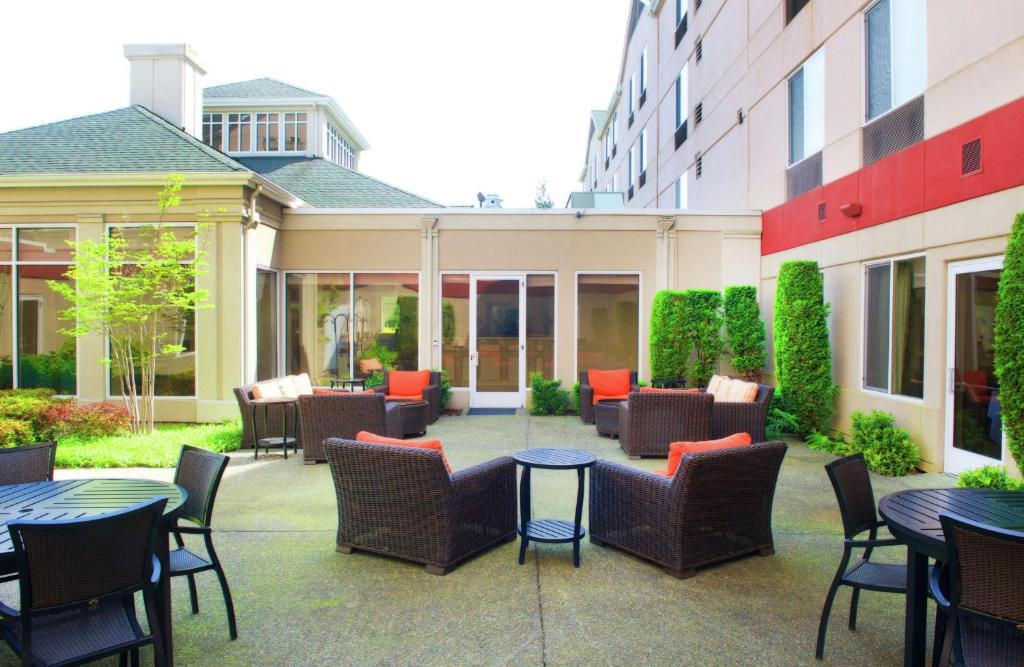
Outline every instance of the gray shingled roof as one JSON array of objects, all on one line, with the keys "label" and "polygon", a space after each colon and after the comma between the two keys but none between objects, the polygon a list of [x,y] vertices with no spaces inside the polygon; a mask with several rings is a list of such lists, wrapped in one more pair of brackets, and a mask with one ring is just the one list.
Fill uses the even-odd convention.
[{"label": "gray shingled roof", "polygon": [[243,157],[239,161],[315,207],[326,208],[410,208],[439,207],[437,203],[320,158],[300,157]]},{"label": "gray shingled roof", "polygon": [[205,88],[203,92],[204,100],[233,98],[231,99],[260,98],[298,98],[327,97],[324,95],[304,89],[267,77],[219,85]]},{"label": "gray shingled roof", "polygon": [[0,174],[33,174],[139,172],[226,172],[247,171],[244,166],[179,129],[141,106],[132,106],[116,110],[0,134]]}]

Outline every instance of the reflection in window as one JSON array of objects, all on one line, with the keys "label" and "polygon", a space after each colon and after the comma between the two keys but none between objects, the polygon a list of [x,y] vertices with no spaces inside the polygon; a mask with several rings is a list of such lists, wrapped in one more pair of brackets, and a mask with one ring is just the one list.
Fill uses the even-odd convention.
[{"label": "reflection in window", "polygon": [[577,281],[577,366],[578,370],[595,369],[638,369],[639,317],[639,274],[612,275],[598,274],[579,274]]},{"label": "reflection in window", "polygon": [[994,357],[995,339],[993,327],[995,311],[998,300],[998,287],[1001,271],[996,269],[956,275],[955,328],[953,382],[953,424],[952,447],[985,457],[997,464],[1002,458],[1002,428],[999,384],[994,371]]},{"label": "reflection in window", "polygon": [[469,276],[464,274],[444,274],[442,278],[441,342],[442,368],[445,372],[452,387],[469,387]]},{"label": "reflection in window", "polygon": [[251,150],[251,114],[247,113],[228,113],[227,117],[228,152],[247,152]]},{"label": "reflection in window", "polygon": [[[0,270],[0,388],[9,389],[13,387],[13,319],[11,307],[12,289],[12,267],[8,265],[1,265]],[[10,235],[11,229],[0,230],[0,234],[5,233]]]},{"label": "reflection in window", "polygon": [[71,228],[24,228],[18,230],[18,262],[30,261],[35,262],[69,262],[73,260],[73,252],[68,242],[75,240],[75,230]]},{"label": "reflection in window", "polygon": [[532,274],[527,276],[526,313],[526,371],[527,379],[532,372],[540,372],[545,379],[554,379],[555,277],[552,275]]},{"label": "reflection in window", "polygon": [[355,274],[353,319],[355,347],[357,360],[357,376],[369,374],[378,364],[390,365],[399,370],[418,370],[418,274],[387,273],[375,274]]},{"label": "reflection in window", "polygon": [[286,112],[284,115],[284,150],[289,151],[302,151],[306,150],[306,144],[307,124],[305,112]]},{"label": "reflection in window", "polygon": [[[75,338],[60,334],[60,329],[70,325],[59,316],[70,304],[50,289],[46,281],[70,282],[66,275],[70,265],[18,265],[17,272],[18,282],[17,286],[19,310],[18,337],[18,386],[24,388],[51,388],[58,394],[71,395],[76,394],[76,351]],[[5,386],[9,386],[7,378],[3,378]]]},{"label": "reflection in window", "polygon": [[256,380],[270,379],[277,376],[277,272],[260,269],[256,274]]},{"label": "reflection in window", "polygon": [[916,398],[923,398],[925,278],[925,257],[915,257],[910,259],[890,261],[868,265],[865,269],[865,321],[864,386],[871,389]]},{"label": "reflection in window", "polygon": [[256,152],[279,151],[278,135],[279,115],[276,113],[256,113]]}]

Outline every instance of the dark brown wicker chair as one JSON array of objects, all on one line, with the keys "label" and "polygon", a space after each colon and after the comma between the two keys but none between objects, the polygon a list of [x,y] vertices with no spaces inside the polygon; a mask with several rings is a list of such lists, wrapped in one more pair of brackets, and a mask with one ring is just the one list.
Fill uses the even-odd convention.
[{"label": "dark brown wicker chair", "polygon": [[0,448],[0,485],[27,483],[52,480],[55,462],[56,442],[48,441],[35,444],[6,448]]},{"label": "dark brown wicker chair", "polygon": [[654,456],[667,457],[669,450],[669,443],[677,441],[701,441],[712,439],[712,419],[714,399],[710,394],[658,393],[630,392],[628,401],[620,407],[618,431],[620,447],[629,457]]},{"label": "dark brown wicker chair", "polygon": [[589,509],[591,543],[611,545],[658,564],[669,574],[680,579],[694,576],[698,567],[752,553],[768,556],[774,553],[771,525],[772,506],[778,475],[787,447],[782,441],[684,455],[674,477],[670,478],[616,463],[599,460],[591,473]]},{"label": "dark brown wicker chair", "polygon": [[[160,566],[153,553],[159,521],[167,501],[162,498],[92,519],[29,521],[12,521],[8,523],[20,576],[20,599],[15,610],[5,601],[0,604],[0,634],[20,658],[22,667],[37,665],[76,665],[114,655],[120,655],[122,665],[126,665],[129,653],[134,664],[138,664],[138,648],[153,644],[155,665],[166,665],[166,655],[156,616],[155,588],[160,576]],[[151,634],[143,633],[136,616],[134,594],[141,591]]]},{"label": "dark brown wicker chair", "polygon": [[945,613],[946,623],[939,660],[941,666],[955,664],[969,667],[977,665],[1024,665],[1024,581],[1019,570],[1024,560],[1024,532],[1006,530],[983,524],[959,516],[942,514],[940,518],[948,550],[948,587],[943,587],[938,569],[933,569],[931,576],[931,591],[939,606]]},{"label": "dark brown wicker chair", "polygon": [[[242,425],[242,448],[249,448],[253,447],[252,416],[252,403],[253,399],[252,390],[253,384],[246,384],[235,388],[234,391],[241,415]],[[294,406],[282,404],[280,405],[270,405],[266,407],[266,424],[262,423],[262,419],[264,408],[257,409],[257,417],[261,422],[258,429],[260,437],[281,437],[282,414],[284,410],[294,411]],[[297,448],[303,448],[304,444],[301,422],[297,432]],[[292,430],[292,420],[295,416],[290,412],[288,416],[288,429]]]},{"label": "dark brown wicker chair", "polygon": [[380,435],[397,438],[404,437],[400,414],[395,403],[387,404],[383,394],[352,394],[301,396],[298,403],[300,427],[306,435],[304,450],[304,462],[308,464],[327,461],[323,446],[323,441],[329,438],[354,439],[359,431],[368,431]]},{"label": "dark brown wicker chair", "polygon": [[428,573],[444,575],[470,556],[516,538],[516,465],[511,457],[500,457],[448,475],[439,451],[388,445],[378,445],[331,438],[324,445],[337,495],[338,513],[337,551],[348,553],[358,549],[425,564]]},{"label": "dark brown wicker chair", "polygon": [[[580,418],[585,423],[591,424],[595,423],[594,407],[593,400],[593,389],[589,384],[589,380],[588,371],[579,371],[580,397]],[[631,370],[630,375],[631,391],[636,391],[639,389],[637,372]]]},{"label": "dark brown wicker chair", "polygon": [[774,392],[774,388],[763,384],[759,386],[757,397],[754,402],[745,403],[739,402],[720,402],[716,400],[713,408],[712,437],[717,439],[737,433],[745,432],[751,435],[753,442],[763,442],[765,438],[765,427],[769,409]]},{"label": "dark brown wicker chair", "polygon": [[[848,628],[855,630],[860,590],[867,590],[902,594],[906,594],[906,566],[901,564],[875,563],[870,560],[874,548],[890,546],[906,547],[893,538],[877,539],[877,531],[886,524],[878,519],[869,473],[862,454],[858,453],[832,462],[825,466],[837,498],[844,528],[844,546],[842,558],[826,597],[820,620],[816,646],[816,658],[822,659],[828,622],[836,593],[841,586],[848,586],[852,588]],[[864,548],[861,558],[852,566],[848,568],[853,549]],[[868,532],[868,539],[862,541],[856,538],[864,532]]]},{"label": "dark brown wicker chair", "polygon": [[[430,377],[429,384],[423,392],[423,398],[430,406],[430,410],[428,424],[433,424],[438,420],[442,412],[440,383],[441,375],[440,371],[430,371]],[[389,394],[389,381],[390,371],[385,371],[383,380],[383,384],[373,388],[375,393],[385,394]]]},{"label": "dark brown wicker chair", "polygon": [[[213,507],[222,477],[228,463],[228,457],[211,451],[186,445],[181,450],[173,482],[183,487],[189,494],[179,519],[195,524],[188,526],[177,525],[171,530],[178,548],[169,553],[170,577],[185,576],[188,582],[192,613],[197,614],[199,610],[195,578],[195,574],[211,570],[215,572],[221,588],[227,612],[230,639],[237,639],[237,628],[233,602],[224,571],[213,545],[211,523]],[[187,535],[203,535],[207,557],[200,556],[187,549],[183,536]]]}]

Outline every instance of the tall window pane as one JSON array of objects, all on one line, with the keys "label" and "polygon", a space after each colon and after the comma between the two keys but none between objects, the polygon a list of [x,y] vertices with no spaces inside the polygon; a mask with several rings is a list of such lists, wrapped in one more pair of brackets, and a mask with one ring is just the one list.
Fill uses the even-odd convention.
[{"label": "tall window pane", "polygon": [[229,113],[227,126],[228,140],[228,151],[233,152],[247,152],[251,150],[251,114],[247,113]]},{"label": "tall window pane", "polygon": [[921,94],[926,86],[927,52],[926,0],[881,0],[866,13],[867,51],[867,113],[868,120]]},{"label": "tall window pane", "polygon": [[17,272],[18,314],[18,386],[25,388],[50,388],[59,394],[76,395],[76,342],[74,338],[60,333],[60,329],[72,325],[60,319],[60,313],[71,305],[47,285],[48,280],[70,283],[66,275],[70,265],[19,265]]},{"label": "tall window pane", "polygon": [[866,267],[865,340],[865,360],[864,381],[865,387],[884,391],[888,391],[889,383],[890,290],[891,265],[886,263]]},{"label": "tall window pane", "polygon": [[302,151],[306,150],[306,144],[307,124],[305,112],[288,112],[284,114],[284,121],[285,141],[284,150],[289,151]]},{"label": "tall window pane", "polygon": [[824,78],[824,50],[819,50],[789,79],[790,125],[790,164],[794,163],[821,150],[824,145]]},{"label": "tall window pane", "polygon": [[540,372],[545,379],[554,379],[555,276],[551,275],[527,275],[526,292],[526,369],[527,377],[534,372]]},{"label": "tall window pane", "polygon": [[639,274],[620,275],[579,274],[577,284],[577,366],[579,370],[600,369],[638,368],[639,312]]},{"label": "tall window pane", "polygon": [[923,388],[925,325],[925,257],[916,257],[911,259],[896,261],[893,266],[893,290],[892,385],[892,393],[912,397],[923,398]]},{"label": "tall window pane", "polygon": [[270,379],[277,376],[277,272],[258,269],[256,276],[256,380]]},{"label": "tall window pane", "polygon": [[[13,387],[13,348],[14,340],[13,331],[12,296],[12,267],[8,265],[0,265],[0,389],[9,389]],[[10,235],[11,230],[0,230],[0,234]]]},{"label": "tall window pane", "polygon": [[223,130],[223,115],[219,113],[203,114],[203,142],[219,150],[222,150]]},{"label": "tall window pane", "polygon": [[256,113],[256,150],[262,152],[279,151],[278,134],[279,117],[277,113]]},{"label": "tall window pane", "polygon": [[309,373],[314,384],[327,385],[332,377],[348,377],[350,370],[350,274],[287,274],[286,285],[286,369],[289,374]]},{"label": "tall window pane", "polygon": [[[354,323],[357,363],[384,356],[389,357],[394,367],[399,370],[415,370],[419,369],[418,354],[418,275],[398,273],[374,274],[356,274],[355,281]],[[362,371],[366,373],[366,365],[362,364]]]},{"label": "tall window pane", "polygon": [[442,366],[452,387],[469,387],[469,276],[465,274],[444,274],[442,280],[441,344]]},{"label": "tall window pane", "polygon": [[677,128],[683,125],[686,120],[689,107],[688,88],[688,66],[685,62],[676,81],[676,88],[675,127]]}]

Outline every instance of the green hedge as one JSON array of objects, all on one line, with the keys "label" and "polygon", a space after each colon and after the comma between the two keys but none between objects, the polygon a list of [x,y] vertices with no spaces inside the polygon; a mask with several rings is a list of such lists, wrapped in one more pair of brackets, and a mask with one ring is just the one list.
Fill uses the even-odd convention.
[{"label": "green hedge", "polygon": [[721,335],[723,320],[721,312],[722,298],[718,291],[707,289],[691,289],[684,292],[684,306],[682,326],[692,345],[692,359],[688,374],[689,385],[701,387],[706,386],[714,373],[724,348],[724,344]]},{"label": "green hedge", "polygon": [[964,471],[957,476],[957,488],[982,488],[1017,491],[1024,490],[1024,483],[1010,477],[1006,468],[1002,466],[988,465],[978,468]]},{"label": "green hedge", "polygon": [[531,415],[563,415],[570,409],[570,397],[569,392],[561,388],[561,380],[545,380],[541,372],[534,372],[530,374],[531,394],[531,406],[530,411]]},{"label": "green hedge", "polygon": [[766,331],[764,322],[761,318],[757,296],[757,288],[753,286],[727,286],[724,292],[724,307],[725,325],[733,366],[738,374],[748,381],[760,382],[765,364],[765,347]]},{"label": "green hedge", "polygon": [[800,436],[815,432],[826,432],[834,411],[834,403],[837,390],[832,378],[832,363],[827,322],[829,307],[824,301],[822,275],[815,261],[788,261],[781,265],[776,290],[774,344],[776,377],[786,403],[794,412],[800,427]]},{"label": "green hedge", "polygon": [[998,380],[1002,423],[1008,439],[1008,446],[1017,463],[1019,469],[1024,473],[1024,213],[1018,213],[1012,228],[1004,256],[1004,264],[998,288],[998,299],[994,317],[995,353],[995,374]]},{"label": "green hedge", "polygon": [[651,378],[657,381],[683,381],[686,376],[688,362],[692,349],[691,344],[682,323],[685,299],[682,291],[662,290],[656,293],[652,306],[650,326],[650,348]]},{"label": "green hedge", "polygon": [[418,296],[398,296],[397,301],[398,321],[395,333],[395,350],[399,367],[406,370],[418,370]]}]

